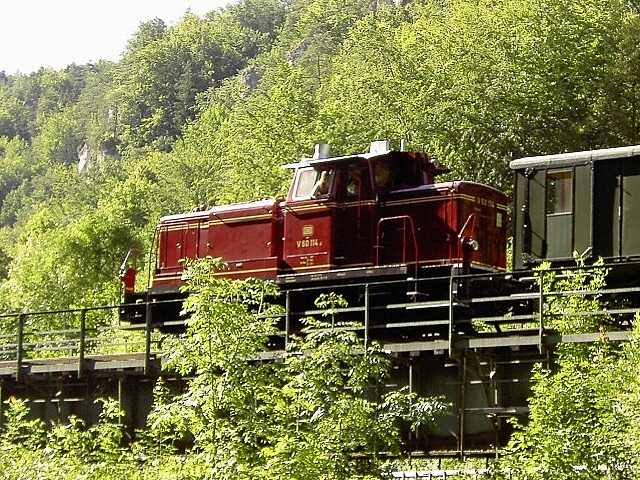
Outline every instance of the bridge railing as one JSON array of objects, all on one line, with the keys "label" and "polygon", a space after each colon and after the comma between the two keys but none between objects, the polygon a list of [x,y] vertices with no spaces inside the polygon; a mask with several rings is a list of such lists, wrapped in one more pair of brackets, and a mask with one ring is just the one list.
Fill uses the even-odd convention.
[{"label": "bridge railing", "polygon": [[[458,349],[509,346],[537,346],[541,353],[548,344],[567,342],[578,343],[596,341],[602,332],[594,331],[557,332],[558,318],[568,315],[572,317],[607,317],[623,330],[608,332],[610,340],[626,339],[635,315],[640,313],[640,281],[622,282],[613,287],[589,288],[566,290],[549,284],[549,279],[562,280],[574,274],[590,275],[604,269],[615,270],[616,266],[587,266],[573,266],[536,271],[494,272],[466,274],[453,270],[448,275],[352,283],[330,287],[337,293],[343,293],[357,299],[344,308],[295,310],[286,308],[285,332],[289,332],[294,318],[331,313],[351,321],[342,328],[358,332],[364,340],[365,345],[383,331],[387,347],[398,351],[427,350],[445,350],[452,356]],[[557,310],[555,299],[570,297],[600,297],[603,301],[600,309],[577,309]],[[382,292],[404,284],[414,296],[403,301],[395,301],[381,304],[373,299]],[[327,286],[310,287],[286,289],[287,305],[295,304],[292,298],[300,294],[309,296],[327,290]],[[408,337],[395,343],[389,341],[390,337]],[[410,330],[412,335],[402,334]]]},{"label": "bridge railing", "polygon": [[[495,272],[463,274],[455,270],[444,276],[372,281],[331,287],[337,294],[348,289],[353,298],[348,307],[331,309],[331,313],[345,318],[351,322],[342,327],[359,333],[365,346],[373,339],[383,339],[386,347],[397,352],[419,350],[441,350],[453,357],[457,349],[472,348],[537,345],[541,352],[547,343],[596,341],[598,332],[559,336],[553,329],[554,319],[564,313],[549,309],[549,303],[555,298],[566,296],[631,296],[635,299],[627,305],[616,307],[609,306],[597,311],[572,311],[571,316],[625,316],[629,318],[640,312],[640,287],[637,283],[593,290],[556,291],[544,288],[544,277],[549,274],[561,279],[569,270],[587,273],[606,267],[590,266],[564,268],[538,272]],[[13,330],[0,335],[0,365],[14,362],[17,377],[21,375],[24,363],[37,358],[71,358],[77,361],[79,376],[83,371],[87,356],[135,352],[144,356],[144,370],[148,371],[158,341],[153,329],[164,325],[153,320],[152,309],[159,302],[135,303],[135,307],[144,308],[144,324],[106,326],[105,317],[113,318],[113,312],[124,305],[110,305],[68,309],[0,314],[0,320],[13,322]],[[284,293],[286,307],[279,336],[283,338],[285,347],[289,337],[297,328],[295,322],[304,316],[320,316],[330,311],[305,307],[301,311],[291,298],[299,293],[309,296],[328,290],[327,286],[307,287],[303,289],[289,288]],[[412,287],[405,289],[414,296],[403,301],[384,302],[379,300],[379,295],[403,285]],[[613,332],[612,339],[623,336],[623,332]]]},{"label": "bridge railing", "polygon": [[7,369],[14,365],[16,378],[20,380],[26,366],[36,360],[57,360],[76,363],[78,378],[84,375],[87,360],[109,355],[144,354],[143,365],[145,373],[149,371],[151,359],[159,349],[160,339],[153,335],[153,326],[150,316],[150,307],[147,307],[148,320],[142,325],[107,324],[108,320],[122,305],[108,305],[91,307],[1,314],[0,317],[6,329],[12,325],[12,332],[0,334],[0,367]]}]

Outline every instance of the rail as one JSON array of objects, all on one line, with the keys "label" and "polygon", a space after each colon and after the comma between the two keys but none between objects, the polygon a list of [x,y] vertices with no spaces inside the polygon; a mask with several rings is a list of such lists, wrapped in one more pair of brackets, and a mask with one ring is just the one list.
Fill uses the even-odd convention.
[{"label": "rail", "polygon": [[[158,302],[147,302],[146,307],[146,322],[141,325],[125,325],[105,326],[99,321],[90,318],[92,314],[120,309],[122,305],[111,305],[2,314],[0,318],[14,321],[14,333],[0,334],[0,369],[4,373],[12,369],[17,382],[22,381],[27,364],[65,358],[69,362],[75,362],[78,379],[86,374],[88,360],[107,355],[143,354],[142,367],[145,374],[150,372],[152,360],[159,350],[159,340],[153,338],[152,331],[154,327],[151,317],[151,306]],[[47,318],[59,328],[38,329],[38,318]]]}]

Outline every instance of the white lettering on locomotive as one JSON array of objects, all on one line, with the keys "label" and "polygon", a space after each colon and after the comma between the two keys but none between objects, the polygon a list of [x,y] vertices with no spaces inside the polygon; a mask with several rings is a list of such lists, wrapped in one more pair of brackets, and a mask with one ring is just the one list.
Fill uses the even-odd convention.
[{"label": "white lettering on locomotive", "polygon": [[315,262],[314,256],[312,255],[308,255],[310,256],[304,256],[300,257],[300,266],[306,266],[304,267],[314,266]]},{"label": "white lettering on locomotive", "polygon": [[492,208],[495,208],[495,204],[492,200],[479,197],[476,197],[476,203],[480,205]]},{"label": "white lettering on locomotive", "polygon": [[298,248],[302,248],[317,247],[321,246],[319,239],[315,238],[307,238],[309,239],[298,240],[296,243]]}]

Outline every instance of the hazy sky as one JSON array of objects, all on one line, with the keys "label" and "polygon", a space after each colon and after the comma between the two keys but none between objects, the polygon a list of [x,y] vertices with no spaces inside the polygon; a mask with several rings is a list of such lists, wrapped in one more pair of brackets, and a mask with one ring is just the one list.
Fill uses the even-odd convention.
[{"label": "hazy sky", "polygon": [[158,17],[170,25],[180,19],[188,8],[198,16],[232,2],[228,0],[0,0],[0,71],[29,73],[43,66],[61,68],[73,62],[80,64],[101,59],[117,60],[124,49],[127,41],[142,21]]}]

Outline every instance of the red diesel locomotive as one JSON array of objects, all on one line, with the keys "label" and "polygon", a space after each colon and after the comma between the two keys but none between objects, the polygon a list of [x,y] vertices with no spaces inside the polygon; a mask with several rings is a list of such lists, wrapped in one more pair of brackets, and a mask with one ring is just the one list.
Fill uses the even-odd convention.
[{"label": "red diesel locomotive", "polygon": [[[205,211],[166,216],[161,219],[156,231],[155,250],[155,266],[147,292],[134,292],[134,276],[131,271],[124,277],[126,302],[179,298],[184,259],[212,256],[223,258],[227,268],[215,274],[222,277],[239,278],[253,277],[276,280],[285,287],[291,284],[302,287],[311,283],[350,281],[355,279],[409,275],[421,277],[461,267],[467,271],[503,270],[506,264],[507,197],[490,186],[464,181],[434,183],[436,175],[448,171],[422,152],[390,151],[388,142],[373,142],[368,153],[330,157],[327,145],[316,145],[314,157],[285,167],[295,170],[286,200],[273,199],[215,207]],[[130,310],[122,309],[123,317],[133,317]]]}]

